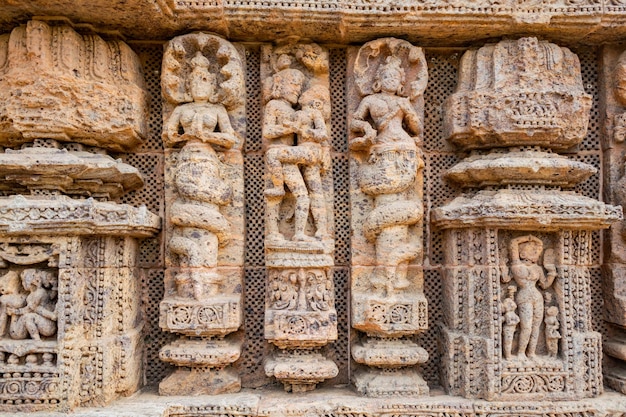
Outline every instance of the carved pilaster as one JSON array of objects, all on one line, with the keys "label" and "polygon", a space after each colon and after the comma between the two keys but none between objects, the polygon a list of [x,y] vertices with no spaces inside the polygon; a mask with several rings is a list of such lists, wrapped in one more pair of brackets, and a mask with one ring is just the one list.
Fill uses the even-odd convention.
[{"label": "carved pilaster", "polygon": [[577,399],[596,396],[602,393],[601,336],[591,328],[590,269],[592,262],[592,231],[607,228],[622,215],[621,209],[566,190],[596,172],[593,167],[553,153],[576,145],[584,138],[589,118],[590,98],[583,89],[578,58],[568,49],[534,38],[504,41],[466,52],[462,58],[457,89],[446,101],[445,129],[449,140],[459,148],[474,153],[445,173],[449,180],[469,190],[433,213],[432,220],[435,227],[445,230],[444,293],[446,301],[442,333],[443,357],[443,385],[450,394],[493,400]]},{"label": "carved pilaster", "polygon": [[266,374],[282,381],[287,391],[305,391],[314,389],[317,383],[337,375],[338,367],[318,352],[319,348],[337,339],[337,315],[334,303],[334,287],[332,274],[334,243],[333,218],[333,187],[330,148],[330,107],[328,51],[315,44],[296,44],[265,46],[262,50],[261,76],[263,84],[263,141],[266,176],[265,198],[266,206],[266,230],[265,243],[268,278],[266,292],[265,337],[279,349],[265,363]]},{"label": "carved pilaster", "polygon": [[173,38],[167,45],[163,59],[162,90],[165,98],[163,140],[166,146],[166,203],[166,261],[165,296],[160,306],[160,325],[162,329],[182,335],[180,339],[161,348],[160,359],[180,367],[158,385],[161,395],[214,394],[239,391],[240,377],[228,367],[240,357],[241,341],[236,332],[242,324],[243,222],[243,161],[241,150],[243,144],[244,84],[244,67],[242,55],[233,45],[217,36],[198,33]]},{"label": "carved pilaster", "polygon": [[[604,172],[606,200],[623,207],[626,205],[626,178],[624,168],[624,163],[626,156],[626,146],[624,142],[626,138],[626,53],[623,45],[605,47],[602,52],[601,69],[601,90],[602,115],[606,136],[603,145]],[[603,290],[605,311],[605,319],[609,323],[610,335],[604,346],[606,362],[605,379],[610,387],[626,394],[626,299],[623,294],[623,289],[626,284],[626,252],[624,243],[626,238],[624,222],[613,224],[605,240],[608,249],[605,253]]]},{"label": "carved pilaster", "polygon": [[350,186],[352,210],[352,327],[360,331],[360,340],[352,346],[352,356],[361,366],[352,380],[361,394],[372,396],[405,395],[423,395],[428,393],[428,387],[414,366],[426,362],[429,354],[415,343],[413,336],[428,328],[427,302],[423,292],[423,273],[421,268],[423,259],[423,162],[421,149],[423,134],[423,95],[427,82],[426,62],[422,50],[403,40],[385,38],[369,42],[352,53],[349,66],[351,73],[349,109],[349,146],[351,150]]},{"label": "carved pilaster", "polygon": [[139,282],[141,275],[136,264],[138,238],[149,237],[158,231],[159,219],[144,207],[138,208],[109,201],[144,186],[137,169],[107,155],[106,151],[129,151],[141,144],[146,130],[146,94],[137,56],[122,41],[106,41],[96,34],[80,34],[69,24],[33,20],[0,37],[1,63],[0,147],[0,176],[4,195],[21,193],[0,198],[0,356],[3,370],[0,381],[0,411],[30,411],[38,409],[69,409],[76,406],[101,406],[120,396],[134,393],[142,383],[142,317],[139,306]]}]

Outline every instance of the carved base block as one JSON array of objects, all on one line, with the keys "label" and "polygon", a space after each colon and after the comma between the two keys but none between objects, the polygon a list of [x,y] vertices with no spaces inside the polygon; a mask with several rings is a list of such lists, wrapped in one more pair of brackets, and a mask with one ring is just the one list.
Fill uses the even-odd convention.
[{"label": "carved base block", "polygon": [[241,343],[233,340],[217,339],[219,340],[182,340],[176,341],[165,346],[160,351],[159,356],[161,360],[172,363],[178,366],[222,367],[230,364],[234,362],[240,357],[241,347]]},{"label": "carved base block", "polygon": [[212,395],[238,392],[241,388],[241,382],[238,374],[233,369],[220,369],[193,368],[189,369],[177,369],[159,384],[159,395]]},{"label": "carved base block", "polygon": [[392,337],[414,334],[421,330],[426,330],[428,327],[427,300],[422,292],[413,292],[385,297],[381,296],[374,296],[370,293],[357,293],[353,295],[352,305],[362,307],[353,309],[352,327],[371,335],[378,335]]},{"label": "carved base block", "polygon": [[604,378],[606,385],[611,388],[622,393],[622,394],[626,394],[626,366],[623,364],[611,363],[611,365],[605,372]]},{"label": "carved base block", "polygon": [[337,318],[336,310],[333,308],[326,311],[294,311],[290,310],[284,311],[266,310],[266,320],[265,337],[272,343],[282,349],[293,348],[291,349],[318,347],[324,346],[331,341],[337,339]]},{"label": "carved base block", "polygon": [[614,335],[606,341],[603,346],[606,357],[606,365],[604,368],[604,378],[608,386],[622,393],[626,394],[626,334],[622,333],[624,330],[615,326],[613,326]]},{"label": "carved base block", "polygon": [[352,346],[352,355],[356,362],[375,367],[381,367],[390,368],[410,366],[425,363],[428,359],[428,355],[427,351],[410,340],[398,339],[374,339],[363,341]]},{"label": "carved base block", "polygon": [[240,306],[241,298],[239,294],[229,296],[215,296],[208,300],[196,300],[176,298],[165,298],[160,305],[160,325],[162,329],[192,336],[201,336],[224,335],[237,330],[242,323],[242,311]]},{"label": "carved base block", "polygon": [[429,393],[428,385],[420,375],[417,370],[411,369],[385,369],[363,368],[355,372],[353,378],[353,382],[358,392],[362,395],[370,397],[407,396],[427,396]]},{"label": "carved base block", "polygon": [[278,380],[283,383],[286,391],[291,392],[305,392],[315,389],[316,384],[323,381],[337,376],[338,372],[338,368],[335,363],[316,352],[312,351],[282,351],[267,359],[265,363],[265,371],[267,376],[273,376]]}]

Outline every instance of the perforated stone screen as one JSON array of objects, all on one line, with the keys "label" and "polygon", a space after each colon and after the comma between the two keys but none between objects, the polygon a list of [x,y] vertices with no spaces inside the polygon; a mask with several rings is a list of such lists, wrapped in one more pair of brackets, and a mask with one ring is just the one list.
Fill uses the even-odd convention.
[{"label": "perforated stone screen", "polygon": [[[441,319],[441,285],[442,235],[431,231],[428,222],[431,209],[442,205],[461,192],[442,180],[443,172],[460,160],[442,135],[442,103],[455,89],[459,59],[464,50],[426,50],[430,80],[425,95],[425,226],[425,293],[429,303],[429,330],[419,336],[419,342],[429,353],[430,359],[423,367],[424,376],[431,386],[439,384],[438,323]],[[264,374],[262,363],[270,348],[263,338],[265,273],[263,239],[264,233],[263,174],[264,170],[261,145],[260,55],[258,46],[246,45],[247,133],[244,161],[246,197],[245,318],[244,332],[245,342],[241,358],[235,365],[240,372],[244,387],[259,387],[271,382]],[[351,370],[350,349],[351,332],[349,323],[350,251],[349,203],[345,89],[346,50],[330,48],[333,164],[336,245],[334,273],[339,336],[336,342],[326,347],[324,354],[335,361],[340,369],[339,375],[325,384],[348,384]],[[163,216],[163,161],[160,77],[162,44],[132,44],[140,58],[150,96],[149,139],[136,154],[121,157],[143,173],[146,187],[123,197],[123,202],[135,205],[145,204],[150,210]],[[163,295],[163,235],[142,242],[140,262],[145,271],[143,277],[143,304],[147,322],[145,334],[145,374],[147,384],[157,384],[172,368],[158,359],[159,348],[176,337],[160,330],[158,326],[159,304]],[[575,190],[588,197],[601,198],[601,156],[600,152],[597,69],[597,51],[593,49],[574,50],[580,58],[585,89],[594,98],[588,135],[573,158],[589,163],[598,168],[598,172]],[[594,266],[591,270],[594,323],[595,329],[606,335],[602,307],[600,265],[601,244],[600,233],[594,235]]]}]

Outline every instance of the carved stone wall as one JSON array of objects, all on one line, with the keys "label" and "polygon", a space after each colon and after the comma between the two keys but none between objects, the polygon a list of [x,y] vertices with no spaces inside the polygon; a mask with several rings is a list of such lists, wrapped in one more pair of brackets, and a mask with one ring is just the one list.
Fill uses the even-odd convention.
[{"label": "carved stone wall", "polygon": [[[559,2],[346,2],[132,1],[100,3],[100,11],[86,10],[80,1],[70,14],[95,25],[73,24],[59,17],[26,20],[26,6],[12,3],[0,12],[8,34],[0,36],[0,146],[0,198],[13,214],[0,213],[0,412],[98,406],[135,392],[146,380],[147,390],[99,411],[112,415],[359,416],[619,416],[626,411],[624,392],[626,369],[621,219],[623,163],[622,44],[601,45],[623,39],[623,6],[619,1]],[[53,212],[87,213],[84,223],[56,219]],[[51,15],[61,2],[32,8]],[[148,211],[164,219],[160,235],[157,220]]]},{"label": "carved stone wall", "polygon": [[[265,273],[263,180],[264,166],[261,151],[261,106],[260,50],[257,45],[246,46],[246,106],[247,134],[244,147],[246,204],[246,229],[244,322],[245,340],[240,361],[233,365],[240,372],[243,387],[260,387],[271,383],[261,364],[270,350],[264,337]],[[430,218],[430,207],[440,206],[458,193],[458,188],[442,178],[442,172],[460,160],[443,135],[442,103],[453,91],[457,81],[459,59],[465,49],[447,50],[425,49],[429,80],[424,95],[424,184],[425,218]],[[139,162],[133,163],[143,172],[146,185],[143,191],[129,193],[124,202],[147,201],[152,211],[157,212],[163,187],[158,166],[161,116],[160,103],[160,71],[162,45],[130,44],[144,63],[147,88],[151,96],[150,126],[154,126],[144,146],[133,159]],[[442,319],[442,290],[439,266],[442,261],[442,233],[426,224],[424,230],[424,292],[428,302],[429,329],[414,339],[430,354],[428,360],[421,368],[424,378],[431,387],[439,385],[440,357],[437,325]],[[348,383],[350,376],[348,369],[351,335],[347,316],[349,263],[351,258],[348,217],[334,215],[335,247],[333,275],[335,282],[335,302],[338,315],[338,340],[325,348],[325,354],[339,366],[339,375],[328,383]],[[332,99],[332,126],[334,198],[335,213],[348,211],[346,101],[345,94],[346,48],[330,48],[330,87]],[[148,249],[141,252],[140,261],[149,268],[149,276],[144,283],[144,300],[148,318],[147,361],[146,371],[149,384],[158,384],[172,369],[158,358],[159,349],[172,339],[170,334],[162,332],[158,326],[158,306],[163,294],[159,252],[149,245],[150,239],[141,244]],[[597,48],[588,47],[574,49],[580,60],[584,88],[592,97],[589,128],[578,152],[570,157],[600,168],[600,129],[598,99]],[[603,318],[600,272],[600,234],[593,232],[591,275],[592,313],[593,328],[606,334]],[[602,172],[598,171],[588,179],[575,186],[574,190],[588,197],[599,198]]]}]

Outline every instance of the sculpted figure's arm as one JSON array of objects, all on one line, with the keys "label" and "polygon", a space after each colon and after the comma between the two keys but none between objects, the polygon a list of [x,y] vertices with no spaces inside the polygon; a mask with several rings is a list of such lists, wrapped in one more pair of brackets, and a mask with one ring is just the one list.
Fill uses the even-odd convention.
[{"label": "sculpted figure's arm", "polygon": [[165,143],[170,145],[175,143],[180,142],[181,135],[179,133],[181,110],[182,105],[175,108],[168,120],[166,125],[163,130],[163,138]]},{"label": "sculpted figure's arm", "polygon": [[410,134],[415,138],[415,141],[418,145],[421,140],[420,138],[423,132],[423,128],[421,119],[415,110],[411,103],[407,98],[402,98],[401,105],[404,112],[404,122],[408,132]]},{"label": "sculpted figure's arm", "polygon": [[262,129],[262,134],[264,139],[276,139],[291,134],[296,133],[296,128],[290,118],[280,112],[272,102],[269,102],[265,111]]},{"label": "sculpted figure's arm", "polygon": [[511,270],[513,277],[523,279],[528,277],[529,273],[528,268],[521,262],[519,254],[519,244],[528,241],[527,236],[521,236],[523,237],[518,237],[511,240],[510,244]]},{"label": "sculpted figure's arm", "polygon": [[46,291],[42,289],[37,295],[36,300],[33,304],[35,305],[30,307],[35,313],[43,317],[53,321],[57,321],[57,316],[55,312],[47,309],[44,306],[48,298],[48,295]]},{"label": "sculpted figure's arm", "polygon": [[305,128],[306,130],[304,133],[306,136],[312,138],[315,142],[323,144],[329,140],[328,132],[325,121],[320,111],[312,111],[312,128],[310,123],[307,123]]},{"label": "sculpted figure's arm", "polygon": [[355,133],[358,135],[351,139],[349,145],[350,149],[357,150],[361,150],[369,148],[374,143],[377,132],[371,125],[368,120],[369,114],[369,95],[361,101],[353,116],[350,126],[350,131]]},{"label": "sculpted figure's arm", "polygon": [[541,277],[540,276],[539,284],[543,289],[547,289],[552,286],[554,281],[557,276],[557,270],[556,270],[554,249],[547,249],[544,254],[544,267],[547,271],[547,275],[543,273]]},{"label": "sculpted figure's arm", "polygon": [[216,104],[217,127],[219,128],[219,132],[209,132],[203,141],[212,143],[229,150],[236,142],[236,133],[231,124],[229,116],[224,107]]}]

